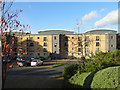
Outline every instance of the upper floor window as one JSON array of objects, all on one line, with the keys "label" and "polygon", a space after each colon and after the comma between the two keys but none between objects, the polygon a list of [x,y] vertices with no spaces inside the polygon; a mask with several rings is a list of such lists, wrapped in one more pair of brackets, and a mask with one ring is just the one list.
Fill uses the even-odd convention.
[{"label": "upper floor window", "polygon": [[33,40],[33,37],[30,37],[30,40]]},{"label": "upper floor window", "polygon": [[47,37],[45,37],[44,36],[43,41],[47,41]]},{"label": "upper floor window", "polygon": [[55,44],[54,47],[57,47],[57,44]]},{"label": "upper floor window", "polygon": [[96,42],[96,46],[100,46],[100,43],[98,42]]},{"label": "upper floor window", "polygon": [[69,43],[65,42],[64,46],[68,46],[68,44]]},{"label": "upper floor window", "polygon": [[113,45],[110,46],[113,47]]},{"label": "upper floor window", "polygon": [[86,41],[85,46],[89,46],[89,42],[87,42]]},{"label": "upper floor window", "polygon": [[68,41],[68,37],[66,35],[65,40],[66,41]]},{"label": "upper floor window", "polygon": [[80,42],[78,42],[78,46],[82,46],[82,43]]},{"label": "upper floor window", "polygon": [[74,39],[74,37],[71,38]]},{"label": "upper floor window", "polygon": [[96,36],[96,41],[99,41],[100,40],[99,36]]},{"label": "upper floor window", "polygon": [[111,36],[111,40],[112,39],[115,37]]},{"label": "upper floor window", "polygon": [[37,37],[37,39],[40,39],[40,37]]},{"label": "upper floor window", "polygon": [[78,37],[78,41],[81,41],[82,39],[82,37]]},{"label": "upper floor window", "polygon": [[74,43],[75,42],[72,42],[72,46]]},{"label": "upper floor window", "polygon": [[47,46],[47,43],[44,43],[44,46]]},{"label": "upper floor window", "polygon": [[89,40],[89,36],[85,36],[85,40]]},{"label": "upper floor window", "polygon": [[78,52],[82,52],[82,49],[80,48],[78,48]]},{"label": "upper floor window", "polygon": [[54,38],[55,41],[57,39],[55,35]]}]

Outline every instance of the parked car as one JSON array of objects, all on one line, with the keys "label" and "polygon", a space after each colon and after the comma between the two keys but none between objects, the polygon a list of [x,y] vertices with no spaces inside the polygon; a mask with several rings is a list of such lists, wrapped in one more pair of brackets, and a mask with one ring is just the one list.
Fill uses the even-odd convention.
[{"label": "parked car", "polygon": [[31,66],[36,66],[43,65],[43,61],[41,60],[36,59],[32,61],[31,62]]},{"label": "parked car", "polygon": [[17,61],[17,63],[19,67],[26,66],[27,66],[27,63],[24,61]]}]

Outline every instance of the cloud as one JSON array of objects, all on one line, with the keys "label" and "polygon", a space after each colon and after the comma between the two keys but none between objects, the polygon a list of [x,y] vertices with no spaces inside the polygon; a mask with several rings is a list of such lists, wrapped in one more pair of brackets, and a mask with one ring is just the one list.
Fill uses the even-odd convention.
[{"label": "cloud", "polygon": [[[96,22],[95,21],[95,26],[98,27],[102,27],[108,25],[108,24],[113,25],[117,25],[118,23],[118,10],[113,10],[115,11],[112,11],[105,16],[105,17],[100,20]],[[120,9],[119,10],[120,12]]]},{"label": "cloud", "polygon": [[83,16],[82,19],[84,21],[88,21],[94,18],[98,17],[97,11],[91,11],[91,12]]}]

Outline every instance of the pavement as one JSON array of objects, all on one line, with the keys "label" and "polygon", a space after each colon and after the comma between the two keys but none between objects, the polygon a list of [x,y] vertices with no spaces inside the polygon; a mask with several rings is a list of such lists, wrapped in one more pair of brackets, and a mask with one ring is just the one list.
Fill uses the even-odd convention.
[{"label": "pavement", "polygon": [[[19,67],[15,64],[14,63],[14,68],[9,69],[9,71],[7,73],[7,77],[5,83],[4,88],[17,88],[15,89],[20,88],[63,88],[64,84],[64,79],[62,75],[62,73],[64,69],[64,67],[68,64],[73,63],[77,63],[77,60],[45,60],[43,65],[42,66],[30,67],[32,66],[24,67]],[[52,67],[53,64],[63,64],[63,65],[56,67]]]}]

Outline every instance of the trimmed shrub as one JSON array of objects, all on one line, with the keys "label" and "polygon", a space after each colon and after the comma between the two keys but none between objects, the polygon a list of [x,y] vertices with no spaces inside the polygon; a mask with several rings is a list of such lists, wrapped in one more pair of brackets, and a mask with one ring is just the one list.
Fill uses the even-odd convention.
[{"label": "trimmed shrub", "polygon": [[119,85],[120,87],[118,80],[119,80],[118,77],[120,77],[119,73],[118,75],[119,71],[118,73],[119,70],[118,70],[120,67],[120,66],[115,66],[117,67],[111,67],[98,71],[95,75],[91,84],[91,88],[118,88]]},{"label": "trimmed shrub", "polygon": [[63,75],[65,79],[68,79],[76,73],[78,69],[78,65],[76,64],[72,64],[68,65],[64,68]]},{"label": "trimmed shrub", "polygon": [[86,79],[86,76],[87,78],[89,74],[90,76],[91,72],[88,73],[83,73],[81,74],[77,73],[69,79],[69,83],[73,85],[74,88],[78,88],[82,86],[83,87],[85,79]]}]

